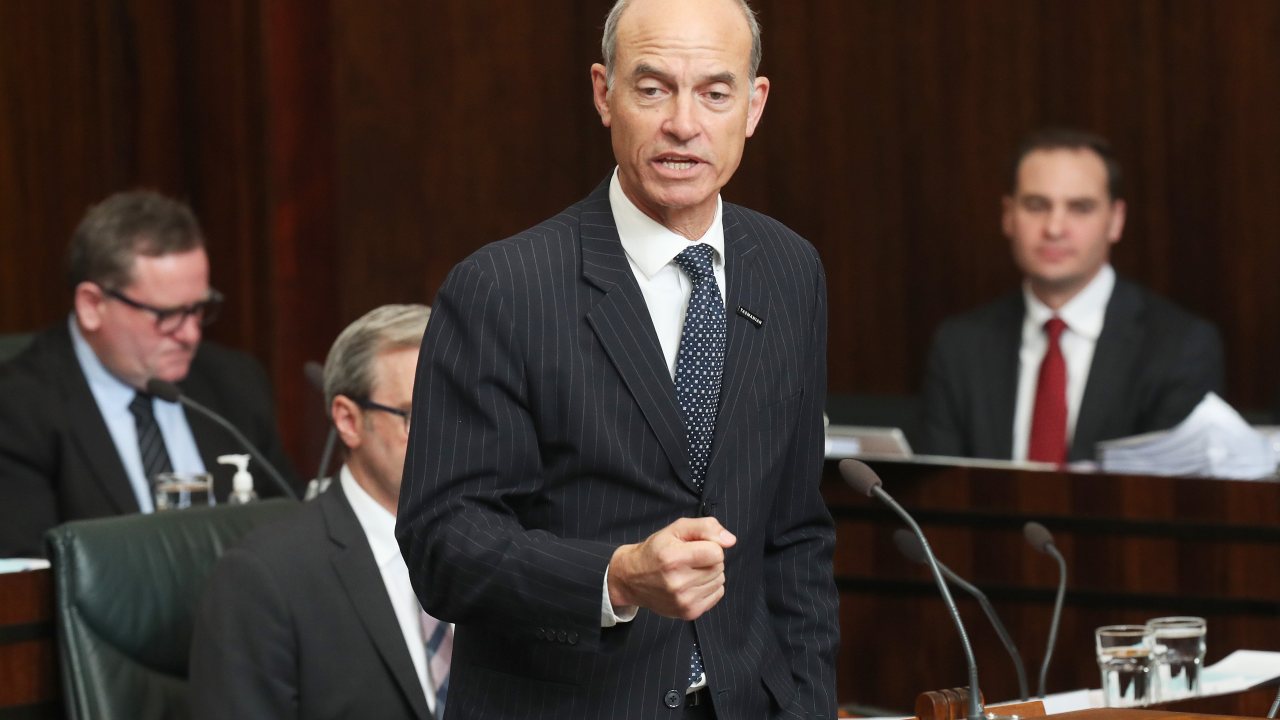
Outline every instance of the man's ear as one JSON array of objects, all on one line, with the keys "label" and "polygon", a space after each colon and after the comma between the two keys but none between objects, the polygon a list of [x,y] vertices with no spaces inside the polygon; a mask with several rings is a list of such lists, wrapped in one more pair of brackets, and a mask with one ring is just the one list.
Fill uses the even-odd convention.
[{"label": "man's ear", "polygon": [[73,293],[73,308],[80,325],[84,331],[93,332],[99,329],[102,323],[103,306],[107,299],[101,288],[94,283],[85,281],[78,284]]},{"label": "man's ear", "polygon": [[351,399],[342,395],[338,395],[333,398],[330,410],[333,423],[342,442],[349,449],[359,448],[363,441],[363,413],[359,406]]},{"label": "man's ear", "polygon": [[603,127],[611,127],[611,112],[609,106],[607,71],[603,64],[597,63],[592,65],[590,72],[593,90],[593,102],[600,117]]}]

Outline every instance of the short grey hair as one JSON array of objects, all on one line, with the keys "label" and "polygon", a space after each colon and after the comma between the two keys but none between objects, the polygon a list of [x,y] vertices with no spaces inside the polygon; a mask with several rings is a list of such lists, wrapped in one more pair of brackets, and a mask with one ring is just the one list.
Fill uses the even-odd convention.
[{"label": "short grey hair", "polygon": [[[616,0],[605,21],[601,45],[603,62],[606,68],[607,88],[613,87],[617,45],[617,31],[621,17],[630,4],[632,0]],[[748,21],[752,42],[748,78],[749,82],[754,83],[762,57],[761,29],[755,12],[751,7],[747,0],[736,0]]]},{"label": "short grey hair", "polygon": [[67,279],[72,290],[82,282],[91,282],[110,290],[120,290],[132,283],[134,261],[138,256],[153,257],[186,252],[204,247],[204,237],[198,221],[188,205],[150,190],[134,190],[114,194],[89,208],[73,234],[67,253]]},{"label": "short grey hair", "polygon": [[392,304],[378,307],[353,322],[340,333],[330,349],[324,367],[323,375],[326,412],[330,411],[334,398],[341,395],[354,399],[368,399],[374,384],[374,360],[385,351],[420,347],[430,313],[430,307],[420,304]]}]

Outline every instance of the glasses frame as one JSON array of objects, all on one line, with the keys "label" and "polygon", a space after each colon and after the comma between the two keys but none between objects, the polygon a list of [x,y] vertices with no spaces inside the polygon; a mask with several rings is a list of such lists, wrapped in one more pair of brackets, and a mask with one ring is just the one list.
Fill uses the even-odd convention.
[{"label": "glasses frame", "polygon": [[411,411],[392,407],[373,401],[367,398],[349,398],[360,407],[365,410],[381,411],[399,417],[403,422],[405,433],[408,434],[411,423]]},{"label": "glasses frame", "polygon": [[[208,297],[204,300],[187,305],[172,307],[158,307],[138,301],[117,290],[100,286],[104,294],[133,308],[151,313],[154,317],[156,331],[164,335],[170,335],[179,330],[190,316],[196,316],[201,327],[206,327],[216,320],[225,296],[215,288],[210,288]],[[176,317],[177,321],[172,320]]]}]

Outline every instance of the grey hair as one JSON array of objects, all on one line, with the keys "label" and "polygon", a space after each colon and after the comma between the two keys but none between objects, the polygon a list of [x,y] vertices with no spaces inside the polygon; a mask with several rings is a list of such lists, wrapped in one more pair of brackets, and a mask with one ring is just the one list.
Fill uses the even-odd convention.
[{"label": "grey hair", "polygon": [[204,238],[199,224],[188,205],[150,190],[134,190],[114,194],[89,208],[73,235],[67,251],[67,279],[72,290],[82,282],[93,282],[106,289],[121,290],[132,282],[134,261],[138,256],[153,257],[185,252],[204,247]]},{"label": "grey hair", "polygon": [[334,342],[328,354],[323,371],[324,391],[327,411],[332,407],[334,397],[342,395],[355,399],[368,399],[374,384],[374,360],[385,351],[420,347],[430,313],[430,307],[420,304],[392,304],[378,307],[362,316],[344,329]]},{"label": "grey hair", "polygon": [[[616,56],[618,27],[621,17],[630,4],[632,0],[616,0],[605,21],[601,45],[603,62],[606,69],[607,87],[611,89],[613,85]],[[748,79],[749,83],[754,83],[762,57],[761,29],[755,12],[751,7],[747,0],[737,0],[738,3],[746,18],[749,26],[752,42]]]}]

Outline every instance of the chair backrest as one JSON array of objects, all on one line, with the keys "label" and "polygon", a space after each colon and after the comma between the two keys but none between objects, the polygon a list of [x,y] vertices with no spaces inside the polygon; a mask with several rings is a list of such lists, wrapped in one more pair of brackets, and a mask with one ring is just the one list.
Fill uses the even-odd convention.
[{"label": "chair backrest", "polygon": [[296,510],[301,505],[289,500],[272,500],[244,505],[185,510],[71,522],[52,529],[46,537],[54,575],[59,652],[65,705],[69,719],[189,718],[187,693],[188,653],[193,627],[194,611],[213,565],[222,552],[253,528]]}]

